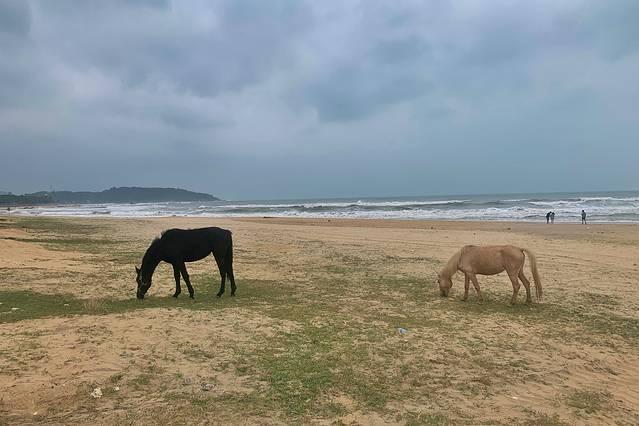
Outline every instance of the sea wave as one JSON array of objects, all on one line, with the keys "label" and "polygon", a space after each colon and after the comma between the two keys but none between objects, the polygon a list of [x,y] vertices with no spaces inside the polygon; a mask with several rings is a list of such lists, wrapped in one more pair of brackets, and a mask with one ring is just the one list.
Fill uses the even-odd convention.
[{"label": "sea wave", "polygon": [[482,196],[472,197],[434,197],[355,199],[332,199],[269,201],[191,203],[187,202],[173,203],[112,204],[45,206],[14,209],[15,214],[24,215],[96,217],[104,216],[121,217],[185,216],[206,217],[260,217],[264,216],[285,217],[399,219],[482,220],[531,221],[545,221],[545,214],[550,210],[554,211],[558,222],[579,222],[581,209],[587,210],[590,220],[605,222],[639,222],[639,194],[619,194],[567,194],[563,196],[541,196],[534,194],[517,197]]}]

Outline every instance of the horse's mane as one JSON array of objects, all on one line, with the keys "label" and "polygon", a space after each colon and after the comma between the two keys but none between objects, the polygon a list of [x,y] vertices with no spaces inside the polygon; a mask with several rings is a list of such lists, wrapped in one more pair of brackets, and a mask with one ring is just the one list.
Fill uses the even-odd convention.
[{"label": "horse's mane", "polygon": [[171,229],[166,229],[162,231],[161,230],[160,236],[155,238],[154,241],[157,240],[161,239],[164,235],[166,232],[174,230],[174,228],[169,228]]},{"label": "horse's mane", "polygon": [[147,249],[142,259],[141,269],[141,273],[143,277],[151,277],[156,267],[160,260],[157,251],[160,241],[161,237],[156,237],[151,243]]},{"label": "horse's mane", "polygon": [[152,240],[151,245],[152,247],[155,243],[156,245],[158,241],[162,239],[162,238],[168,231],[172,231],[176,229],[174,228],[169,228],[171,229],[166,229],[160,232],[160,235],[156,237]]},{"label": "horse's mane", "polygon": [[450,277],[456,273],[458,268],[459,261],[462,254],[462,250],[461,249],[453,255],[448,261],[442,270],[441,275],[445,277]]},{"label": "horse's mane", "polygon": [[164,235],[169,231],[175,230],[172,228],[161,231],[160,235],[154,238],[148,248],[144,256],[146,257],[152,255],[155,251]]},{"label": "horse's mane", "polygon": [[154,238],[144,254],[143,261],[144,263],[144,258],[146,258],[152,255],[153,255],[159,244],[163,233],[158,237]]}]

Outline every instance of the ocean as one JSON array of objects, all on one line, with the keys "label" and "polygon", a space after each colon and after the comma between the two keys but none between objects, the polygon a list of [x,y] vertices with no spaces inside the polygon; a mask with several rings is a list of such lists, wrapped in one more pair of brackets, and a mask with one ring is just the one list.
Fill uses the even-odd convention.
[{"label": "ocean", "polygon": [[512,221],[545,222],[546,213],[552,210],[556,213],[555,221],[562,223],[579,223],[582,208],[587,212],[589,222],[639,222],[639,190],[618,192],[511,194],[437,196],[317,199],[251,201],[183,202],[124,204],[100,204],[45,206],[12,209],[11,214],[30,216],[113,217],[165,217],[176,216],[209,217],[276,217],[331,218],[398,219]]}]

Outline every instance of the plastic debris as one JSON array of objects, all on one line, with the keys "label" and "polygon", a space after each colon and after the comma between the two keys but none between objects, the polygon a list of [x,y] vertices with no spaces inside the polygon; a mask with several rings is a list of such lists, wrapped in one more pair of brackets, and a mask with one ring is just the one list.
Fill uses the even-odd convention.
[{"label": "plastic debris", "polygon": [[115,391],[119,391],[120,390],[119,386],[115,386],[114,389]]},{"label": "plastic debris", "polygon": [[95,398],[101,398],[102,396],[102,392],[100,388],[95,388],[91,394],[92,397]]},{"label": "plastic debris", "polygon": [[204,391],[209,391],[213,389],[214,385],[208,383],[204,383],[201,385],[201,389]]},{"label": "plastic debris", "polygon": [[398,332],[401,334],[405,334],[409,331],[407,329],[403,328],[399,327],[401,328],[398,328]]},{"label": "plastic debris", "polygon": [[12,310],[10,311],[17,311],[21,308],[14,307],[10,309]]}]

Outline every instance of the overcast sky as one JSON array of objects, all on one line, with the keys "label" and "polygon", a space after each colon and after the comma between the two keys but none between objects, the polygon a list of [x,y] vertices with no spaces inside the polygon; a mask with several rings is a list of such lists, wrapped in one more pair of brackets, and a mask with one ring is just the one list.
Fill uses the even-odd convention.
[{"label": "overcast sky", "polygon": [[330,196],[368,196],[639,189],[639,0],[433,1],[163,0],[110,1],[86,0],[0,0],[0,189],[19,193],[46,189],[99,190],[114,186],[170,186],[208,192],[231,200]]}]

